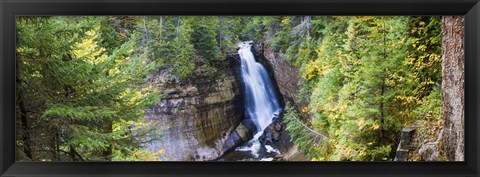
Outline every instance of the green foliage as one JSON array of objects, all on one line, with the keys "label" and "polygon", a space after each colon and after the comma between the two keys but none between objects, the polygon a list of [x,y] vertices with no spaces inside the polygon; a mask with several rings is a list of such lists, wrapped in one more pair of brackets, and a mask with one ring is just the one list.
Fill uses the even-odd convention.
[{"label": "green foliage", "polygon": [[[29,160],[111,160],[112,152],[138,148],[143,142],[142,137],[148,134],[148,125],[144,125],[145,130],[139,130],[135,135],[129,127],[135,126],[143,117],[144,110],[159,100],[162,95],[148,90],[144,83],[144,78],[154,69],[154,65],[133,54],[133,42],[128,40],[124,42],[115,42],[118,36],[112,28],[103,26],[106,19],[98,17],[42,17],[28,18],[18,17],[17,24],[17,85],[18,91],[17,102],[23,102],[17,106],[17,113],[24,131],[21,135],[26,142],[17,142],[23,145],[30,142],[30,149],[35,149]],[[20,160],[26,160],[24,156],[19,156]],[[106,49],[101,46],[111,47]]]},{"label": "green foliage", "polygon": [[201,56],[207,61],[219,58],[220,56],[220,50],[218,44],[218,39],[217,34],[219,30],[219,26],[218,17],[210,16],[204,16],[200,17],[192,17],[193,29],[192,40],[196,50],[200,56]]},{"label": "green foliage", "polygon": [[127,36],[122,36],[122,35],[118,30],[117,32],[118,26],[118,20],[115,20],[115,17],[109,17],[105,18],[99,18],[100,22],[99,28],[97,32],[99,37],[95,39],[99,46],[100,47],[105,49],[105,52],[111,53],[123,43],[126,37]]},{"label": "green foliage", "polygon": [[[426,117],[432,117],[436,120],[441,120],[441,99],[438,87],[441,80],[441,24],[438,17],[312,17],[310,22],[312,31],[309,38],[299,32],[300,27],[305,25],[304,17],[284,17],[282,23],[283,33],[277,33],[271,40],[273,47],[280,46],[280,52],[286,53],[292,63],[299,68],[304,80],[302,87],[303,92],[310,93],[308,110],[312,118],[311,123],[315,129],[329,137],[329,141],[324,143],[325,149],[310,150],[316,146],[308,143],[308,134],[295,128],[288,129],[297,144],[306,145],[302,148],[312,159],[333,160],[353,160],[357,161],[386,160],[393,159],[401,128]],[[287,42],[291,45],[281,45]]]},{"label": "green foliage", "polygon": [[218,17],[165,16],[158,17],[141,17],[137,25],[136,32],[132,37],[136,44],[137,53],[143,53],[143,57],[147,60],[155,62],[157,68],[169,70],[174,76],[180,80],[186,79],[193,74],[196,68],[201,66],[209,68],[213,66],[213,60],[218,60],[221,56],[219,41],[219,36],[220,30]]},{"label": "green foliage", "polygon": [[[291,104],[292,103],[287,102],[285,108],[284,112],[284,116],[282,120],[286,125],[286,129],[290,134],[292,143],[297,144],[301,150],[307,154],[311,159],[316,158],[328,152],[328,142],[322,141],[317,141],[311,140],[315,137],[310,136],[311,131],[306,128],[304,124],[300,122],[300,117],[298,113],[295,109]],[[319,158],[315,160],[320,160]]]},{"label": "green foliage", "polygon": [[[219,26],[221,33],[219,33],[219,41],[222,53],[227,53],[236,51],[237,45],[240,41],[242,41],[241,37],[243,33],[243,30],[245,30],[245,25],[249,23],[249,22],[252,17],[244,16],[221,16],[219,20],[220,25]],[[249,41],[249,38],[245,39]]]},{"label": "green foliage", "polygon": [[[271,48],[301,72],[301,100],[306,100],[308,107],[287,104],[284,119],[293,141],[313,160],[392,160],[401,130],[406,125],[420,121],[426,124],[441,124],[441,17],[381,17],[363,16],[359,17],[297,16],[159,16],[137,17],[17,17],[17,142],[19,159],[49,160],[155,160],[164,152],[150,152],[141,148],[150,140],[153,128],[149,122],[140,121],[145,110],[157,102],[163,96],[150,86],[144,84],[146,76],[161,71],[168,71],[179,81],[186,81],[225,70],[228,63],[221,59],[228,53],[235,52],[237,43],[244,40],[251,40]],[[316,142],[312,130],[328,137],[328,141]],[[300,115],[295,107],[302,110]]]}]

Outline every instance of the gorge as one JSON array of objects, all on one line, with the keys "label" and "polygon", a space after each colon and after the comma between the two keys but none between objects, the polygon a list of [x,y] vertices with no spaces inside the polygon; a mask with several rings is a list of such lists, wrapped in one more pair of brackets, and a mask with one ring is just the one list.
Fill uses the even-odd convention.
[{"label": "gorge", "polygon": [[[281,156],[279,149],[287,150],[291,145],[288,135],[284,136],[283,144],[279,143],[272,143],[272,137],[267,137],[270,143],[266,144],[265,133],[271,136],[272,130],[276,132],[275,142],[279,142],[281,133],[288,134],[284,131],[280,132],[280,118],[283,104],[279,98],[280,94],[277,86],[273,84],[270,72],[263,65],[258,62],[252,49],[253,41],[246,41],[239,44],[238,53],[233,53],[234,57],[227,58],[229,65],[213,82],[201,77],[214,77],[212,76],[198,76],[192,84],[174,83],[174,79],[169,78],[168,74],[154,76],[148,81],[165,90],[166,97],[154,107],[148,110],[145,119],[147,121],[154,121],[159,128],[158,133],[161,138],[148,146],[149,150],[156,152],[163,149],[162,160],[218,160],[222,161],[227,160],[231,161],[244,160],[271,160],[275,157]],[[270,126],[278,128],[265,130]],[[264,62],[269,62],[263,58]],[[256,56],[264,55],[261,53]]]},{"label": "gorge", "polygon": [[17,40],[16,53],[16,157],[21,161],[307,161],[452,161],[464,159],[463,114],[463,56],[451,51],[463,51],[463,18],[431,16],[189,16],[112,16],[84,17],[56,16],[52,17],[18,17],[16,22]]}]

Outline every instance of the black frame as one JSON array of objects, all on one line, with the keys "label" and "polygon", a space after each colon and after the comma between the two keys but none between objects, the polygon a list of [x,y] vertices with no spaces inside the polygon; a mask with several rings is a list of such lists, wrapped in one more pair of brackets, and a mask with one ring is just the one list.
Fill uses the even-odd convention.
[{"label": "black frame", "polygon": [[[197,176],[201,177],[212,176],[352,176],[457,176],[468,177],[479,176],[480,162],[479,130],[480,126],[478,119],[479,97],[478,91],[480,48],[480,5],[479,0],[231,0],[227,2],[223,0],[112,0],[97,1],[93,0],[0,0],[1,21],[0,26],[1,31],[0,64],[0,99],[0,176],[105,176]],[[465,162],[307,162],[15,162],[15,23],[16,15],[465,15],[465,158]]]}]

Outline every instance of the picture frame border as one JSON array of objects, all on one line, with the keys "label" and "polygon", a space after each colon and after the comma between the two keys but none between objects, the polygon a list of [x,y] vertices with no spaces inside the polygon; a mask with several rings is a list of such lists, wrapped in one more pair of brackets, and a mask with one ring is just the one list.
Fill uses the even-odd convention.
[{"label": "picture frame border", "polygon": [[[479,0],[326,0],[234,0],[227,1],[217,0],[105,0],[101,1],[83,0],[0,0],[1,21],[0,26],[0,56],[0,171],[1,177],[22,176],[130,176],[206,177],[227,176],[237,177],[254,176],[283,176],[287,177],[320,176],[434,176],[470,177],[479,176],[480,135],[478,129],[480,125],[478,120],[479,96],[478,92],[480,48],[480,5]],[[73,15],[185,15],[464,15],[465,19],[465,152],[465,162],[459,162],[15,162],[15,16]]]}]

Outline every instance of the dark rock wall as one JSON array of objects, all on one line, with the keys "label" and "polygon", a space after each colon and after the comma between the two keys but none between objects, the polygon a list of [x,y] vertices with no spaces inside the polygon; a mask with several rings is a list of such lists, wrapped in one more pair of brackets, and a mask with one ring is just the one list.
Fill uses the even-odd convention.
[{"label": "dark rock wall", "polygon": [[[263,55],[273,70],[274,76],[279,89],[280,93],[283,97],[283,101],[289,101],[299,110],[303,110],[300,108],[306,107],[309,103],[305,100],[300,100],[297,96],[300,92],[301,81],[302,79],[297,68],[287,62],[287,59],[280,54],[281,53],[274,52],[270,46],[267,45],[262,48]],[[309,117],[306,113],[300,112],[303,118]]]}]

